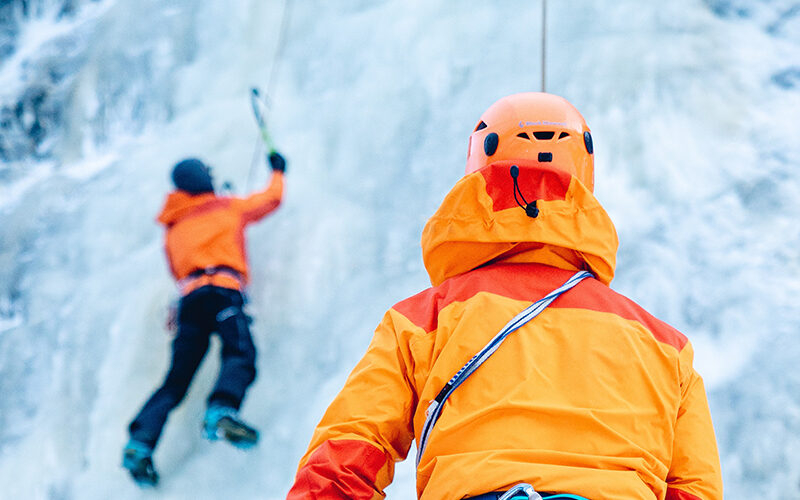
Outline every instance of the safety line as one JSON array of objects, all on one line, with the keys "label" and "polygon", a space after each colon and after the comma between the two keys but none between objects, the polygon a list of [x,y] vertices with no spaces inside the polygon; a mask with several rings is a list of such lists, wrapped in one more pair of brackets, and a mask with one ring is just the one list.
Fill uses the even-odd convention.
[{"label": "safety line", "polygon": [[[286,43],[287,36],[286,35],[290,23],[292,2],[289,0],[284,0],[283,5],[283,11],[281,15],[281,23],[279,29],[278,41],[272,58],[267,81],[266,93],[262,97],[266,105],[264,120],[268,122],[267,118],[271,110],[271,100],[274,94],[274,88],[279,73],[282,56]],[[250,168],[248,173],[246,185],[246,193],[252,189],[252,178],[257,165],[260,163],[263,150],[263,142],[260,132],[255,145]]]},{"label": "safety line", "polygon": [[546,38],[547,0],[542,0],[542,26],[541,30],[542,34],[541,47],[541,91],[546,93]]}]

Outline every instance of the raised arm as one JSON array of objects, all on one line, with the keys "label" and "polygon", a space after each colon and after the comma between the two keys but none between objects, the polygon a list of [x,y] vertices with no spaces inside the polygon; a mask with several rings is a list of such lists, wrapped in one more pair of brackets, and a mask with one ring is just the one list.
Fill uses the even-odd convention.
[{"label": "raised arm", "polygon": [[283,180],[284,174],[280,171],[273,171],[269,184],[266,189],[255,193],[239,201],[245,223],[256,222],[277,208],[281,203],[283,192]]}]

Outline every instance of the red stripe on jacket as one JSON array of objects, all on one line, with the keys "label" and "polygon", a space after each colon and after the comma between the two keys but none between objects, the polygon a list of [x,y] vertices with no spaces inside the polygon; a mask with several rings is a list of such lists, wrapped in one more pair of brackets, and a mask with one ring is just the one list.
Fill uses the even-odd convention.
[{"label": "red stripe on jacket", "polygon": [[[561,285],[572,275],[571,271],[538,264],[493,264],[449,279],[437,287],[430,288],[395,305],[394,309],[401,313],[416,325],[428,332],[437,329],[439,312],[451,303],[465,301],[482,291],[518,300],[535,301]],[[585,280],[572,291],[563,295],[551,304],[550,308],[575,308],[615,314],[623,319],[637,321],[650,331],[658,341],[672,346],[681,351],[687,342],[687,338],[677,330],[654,317],[632,301],[612,290],[596,280]]]},{"label": "red stripe on jacket", "polygon": [[701,500],[700,498],[694,495],[684,491],[674,488],[668,487],[666,496],[664,500]]},{"label": "red stripe on jacket", "polygon": [[386,455],[380,450],[367,442],[356,440],[328,440],[318,447],[311,455],[306,463],[298,471],[294,485],[288,494],[287,500],[315,499],[320,500],[372,500],[377,492],[373,488],[378,473],[386,463]]}]

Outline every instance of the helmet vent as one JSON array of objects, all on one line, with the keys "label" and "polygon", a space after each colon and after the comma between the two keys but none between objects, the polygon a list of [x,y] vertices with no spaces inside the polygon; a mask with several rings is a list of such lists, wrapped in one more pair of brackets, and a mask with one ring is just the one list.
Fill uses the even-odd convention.
[{"label": "helmet vent", "polygon": [[550,131],[536,131],[532,133],[537,140],[548,140],[552,139],[555,133],[556,132]]},{"label": "helmet vent", "polygon": [[584,141],[586,150],[589,155],[593,154],[593,143],[591,134],[587,131],[588,132],[584,132]]},{"label": "helmet vent", "polygon": [[475,131],[476,132],[485,128],[487,128],[487,125],[485,124],[486,123],[482,121],[476,126]]},{"label": "helmet vent", "polygon": [[530,139],[529,135],[527,133],[523,132],[519,133],[518,132],[517,137],[518,137],[526,139]]},{"label": "helmet vent", "polygon": [[487,135],[484,141],[484,151],[487,156],[493,156],[497,150],[498,145],[499,141],[499,137],[497,133],[492,132]]},{"label": "helmet vent", "polygon": [[566,137],[569,137],[569,133],[562,131],[558,138],[558,140],[560,140]]}]

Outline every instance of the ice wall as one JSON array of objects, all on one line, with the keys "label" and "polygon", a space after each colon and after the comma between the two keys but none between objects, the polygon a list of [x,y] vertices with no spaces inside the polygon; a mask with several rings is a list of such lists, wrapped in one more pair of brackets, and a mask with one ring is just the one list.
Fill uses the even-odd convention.
[{"label": "ice wall", "polygon": [[[282,498],[316,422],[364,349],[385,308],[428,285],[418,248],[421,227],[462,172],[468,136],[482,110],[503,94],[540,88],[540,3],[517,1],[376,0],[291,1],[284,50],[275,61],[284,1],[28,0],[0,5],[0,364],[0,498],[62,499],[141,498]],[[597,154],[597,194],[617,225],[621,241],[615,287],[686,333],[696,346],[698,370],[706,377],[722,455],[727,498],[798,498],[800,472],[797,355],[798,310],[793,300],[800,288],[800,179],[796,135],[800,93],[800,3],[789,1],[680,0],[660,3],[574,1],[549,3],[547,90],[566,96],[582,111],[593,130]],[[242,194],[266,180],[246,95],[250,85],[265,85],[275,74],[270,119],[276,142],[290,160],[286,205],[248,233],[253,281],[250,294],[260,372],[242,413],[264,430],[261,446],[248,454],[200,439],[199,421],[217,364],[212,351],[184,405],[173,414],[154,458],[164,479],[159,492],[138,491],[118,465],[127,422],[163,375],[169,347],[162,320],[174,293],[161,252],[161,232],[153,220],[167,191],[169,166],[187,154],[203,157]],[[413,459],[401,465],[389,498],[413,498]]]}]

